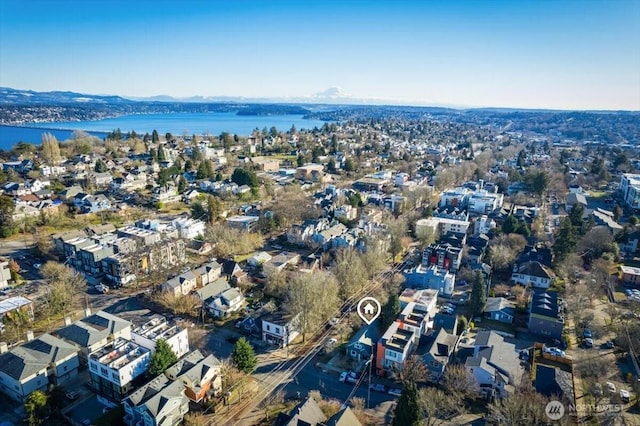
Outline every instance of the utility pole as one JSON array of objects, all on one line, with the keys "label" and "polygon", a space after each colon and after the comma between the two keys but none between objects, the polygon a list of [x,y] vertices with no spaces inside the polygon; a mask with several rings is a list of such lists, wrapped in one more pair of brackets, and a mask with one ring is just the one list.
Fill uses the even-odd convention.
[{"label": "utility pole", "polygon": [[372,353],[368,362],[369,366],[369,377],[368,382],[367,399],[367,403],[366,407],[368,410],[370,403],[371,383],[372,364],[373,362],[373,355]]}]

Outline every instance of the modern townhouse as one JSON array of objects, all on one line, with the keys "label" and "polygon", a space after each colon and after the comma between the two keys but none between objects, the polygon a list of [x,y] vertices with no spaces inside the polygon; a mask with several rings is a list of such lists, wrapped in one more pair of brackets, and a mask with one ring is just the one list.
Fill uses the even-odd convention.
[{"label": "modern townhouse", "polygon": [[152,353],[155,352],[156,344],[158,340],[163,340],[167,343],[179,359],[189,352],[188,330],[181,327],[173,321],[169,321],[163,316],[159,315],[155,315],[143,324],[134,328],[131,332],[131,340],[142,347],[149,349]]}]

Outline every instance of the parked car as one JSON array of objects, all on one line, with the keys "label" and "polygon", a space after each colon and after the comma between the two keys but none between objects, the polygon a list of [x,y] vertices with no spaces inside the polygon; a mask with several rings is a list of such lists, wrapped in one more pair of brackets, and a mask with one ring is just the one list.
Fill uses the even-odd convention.
[{"label": "parked car", "polygon": [[78,392],[72,391],[67,391],[65,395],[68,399],[73,400],[74,400],[78,399],[80,395]]},{"label": "parked car", "polygon": [[390,395],[396,396],[400,396],[402,391],[400,390],[402,389],[393,388],[391,388],[386,392]]},{"label": "parked car", "polygon": [[614,342],[610,340],[606,342],[604,346],[605,346],[606,349],[613,349],[615,346]]},{"label": "parked car", "polygon": [[586,348],[592,348],[593,346],[593,340],[590,338],[585,338],[584,343]]},{"label": "parked car", "polygon": [[94,287],[98,292],[105,294],[109,292],[109,287],[106,286],[102,284],[99,284]]},{"label": "parked car", "polygon": [[584,330],[583,335],[584,338],[592,338],[593,336],[591,330],[587,328],[587,329]]},{"label": "parked car", "polygon": [[615,384],[611,382],[607,382],[606,384],[608,392],[612,394],[616,393],[616,388]]},{"label": "parked car", "polygon": [[40,269],[42,265],[41,263],[34,263],[33,265],[35,269]]},{"label": "parked car", "polygon": [[344,383],[345,382],[347,377],[349,374],[348,372],[344,371],[340,374],[339,381]]},{"label": "parked car", "polygon": [[372,383],[369,387],[369,388],[371,391],[380,392],[384,393],[386,391],[386,387],[382,384],[378,383]]},{"label": "parked car", "polygon": [[625,403],[629,403],[630,401],[630,395],[629,391],[625,390],[620,390],[620,399]]}]

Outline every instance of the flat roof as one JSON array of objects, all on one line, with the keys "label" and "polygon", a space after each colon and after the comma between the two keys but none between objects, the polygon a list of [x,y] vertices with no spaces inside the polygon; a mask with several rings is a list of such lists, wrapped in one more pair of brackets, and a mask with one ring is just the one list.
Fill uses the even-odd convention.
[{"label": "flat roof", "polygon": [[0,316],[12,311],[18,309],[23,306],[28,305],[32,303],[32,301],[24,297],[20,296],[16,296],[0,301]]}]

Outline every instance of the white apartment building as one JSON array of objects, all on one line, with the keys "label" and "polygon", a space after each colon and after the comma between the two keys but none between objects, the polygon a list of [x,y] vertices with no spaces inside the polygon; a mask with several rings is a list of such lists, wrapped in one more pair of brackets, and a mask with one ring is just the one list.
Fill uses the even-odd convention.
[{"label": "white apartment building", "polygon": [[177,229],[179,234],[181,238],[189,239],[193,239],[201,235],[204,235],[206,226],[205,222],[196,219],[186,218],[177,218],[172,221],[172,225]]},{"label": "white apartment building", "polygon": [[421,229],[425,228],[433,230],[438,238],[439,238],[449,232],[462,233],[466,234],[471,222],[467,221],[437,217],[431,217],[418,220],[416,223],[416,232],[419,236],[422,231]]},{"label": "white apartment building", "polygon": [[151,350],[127,339],[120,338],[89,355],[89,368],[92,387],[101,394],[114,400],[119,401],[136,387],[131,383],[137,378],[143,375],[147,370],[151,354]]},{"label": "white apartment building", "polygon": [[157,315],[142,325],[133,329],[131,334],[133,342],[143,347],[148,349],[153,353],[155,350],[157,340],[162,339],[169,345],[178,358],[180,358],[189,352],[188,332],[186,328],[182,328],[175,323],[167,321],[165,317]]},{"label": "white apartment building", "polygon": [[620,185],[620,190],[622,194],[623,199],[626,205],[633,209],[640,209],[640,174],[632,174],[626,173],[622,175]]}]

